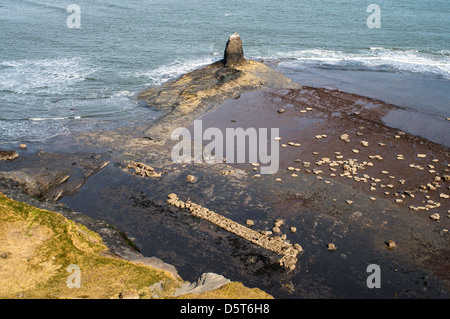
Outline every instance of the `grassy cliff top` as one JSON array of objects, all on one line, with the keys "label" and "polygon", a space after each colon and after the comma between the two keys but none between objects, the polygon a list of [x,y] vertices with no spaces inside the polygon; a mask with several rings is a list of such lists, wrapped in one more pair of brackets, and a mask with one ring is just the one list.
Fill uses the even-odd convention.
[{"label": "grassy cliff top", "polygon": [[[110,253],[99,235],[80,224],[74,222],[57,213],[36,208],[21,202],[13,201],[0,193],[0,298],[10,299],[17,298],[80,298],[93,299],[116,298],[129,296],[143,298],[170,298],[182,281],[173,277],[170,273],[121,259],[114,256]],[[258,289],[249,289],[239,283],[233,282],[218,289],[191,297],[196,298],[272,298]],[[190,298],[188,294],[182,298]]]}]

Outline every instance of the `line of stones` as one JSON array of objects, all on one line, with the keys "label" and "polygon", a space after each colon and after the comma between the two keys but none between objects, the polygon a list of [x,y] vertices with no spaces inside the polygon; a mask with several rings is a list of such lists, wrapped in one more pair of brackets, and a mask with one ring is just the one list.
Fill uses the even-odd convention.
[{"label": "line of stones", "polygon": [[290,270],[294,270],[298,261],[296,257],[299,252],[303,251],[302,247],[298,244],[293,245],[283,240],[279,237],[270,237],[242,225],[202,206],[194,203],[189,200],[185,202],[179,199],[177,195],[171,192],[168,196],[167,203],[181,209],[188,209],[193,216],[206,220],[220,227],[225,230],[243,238],[256,245],[282,256],[278,261],[280,265],[285,267]]}]

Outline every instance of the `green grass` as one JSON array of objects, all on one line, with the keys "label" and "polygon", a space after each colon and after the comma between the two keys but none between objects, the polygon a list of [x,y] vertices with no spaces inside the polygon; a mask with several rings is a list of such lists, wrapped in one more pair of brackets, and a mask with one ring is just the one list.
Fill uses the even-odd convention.
[{"label": "green grass", "polygon": [[[0,193],[0,254],[9,253],[7,258],[0,258],[0,298],[6,299],[21,298],[46,299],[67,298],[100,299],[118,298],[121,293],[130,293],[143,298],[172,298],[176,288],[184,281],[175,278],[170,273],[147,266],[137,264],[112,256],[99,235],[82,225],[70,220],[57,213],[36,208],[21,202],[13,201]],[[237,282],[233,282],[216,290],[200,294],[180,296],[184,298],[200,298],[204,299],[273,298],[257,288],[250,289]],[[71,274],[67,270],[67,266],[77,264],[80,270],[80,288],[69,288],[66,282]],[[157,283],[162,283],[156,296],[151,286]]]}]

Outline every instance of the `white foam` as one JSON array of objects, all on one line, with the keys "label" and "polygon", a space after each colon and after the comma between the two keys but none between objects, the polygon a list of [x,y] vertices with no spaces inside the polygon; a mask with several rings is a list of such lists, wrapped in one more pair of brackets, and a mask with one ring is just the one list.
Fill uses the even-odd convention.
[{"label": "white foam", "polygon": [[87,76],[95,72],[96,68],[89,66],[89,63],[83,59],[75,57],[73,58],[49,59],[34,60],[4,61],[0,63],[0,90],[9,91],[19,94],[37,94],[41,93],[58,94],[66,92],[70,86],[80,81],[84,81]]},{"label": "white foam", "polygon": [[[360,50],[358,53],[318,49],[308,49],[276,54],[271,58],[279,58],[292,59],[299,62],[323,65],[340,66],[344,68],[351,66],[353,67],[358,66],[377,69],[378,68],[391,69],[394,71],[402,71],[418,73],[432,74],[444,77],[450,79],[450,57],[442,50],[438,52],[429,53],[421,52],[417,50],[402,50],[388,49],[380,47],[372,47],[366,50]],[[292,61],[285,61],[281,63],[292,63]]]},{"label": "white foam", "polygon": [[167,65],[163,65],[158,67],[158,68],[147,71],[143,71],[133,72],[132,77],[144,77],[151,81],[150,85],[160,85],[169,80],[180,76],[186,73],[211,63],[218,59],[211,56],[206,57],[190,60],[177,60]]}]

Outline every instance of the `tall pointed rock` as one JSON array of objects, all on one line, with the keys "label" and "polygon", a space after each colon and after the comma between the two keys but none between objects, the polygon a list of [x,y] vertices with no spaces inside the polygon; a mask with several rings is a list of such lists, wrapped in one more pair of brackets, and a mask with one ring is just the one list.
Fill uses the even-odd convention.
[{"label": "tall pointed rock", "polygon": [[243,50],[241,37],[240,37],[238,33],[234,33],[236,34],[231,35],[228,40],[226,46],[224,54],[224,61],[226,66],[228,66],[232,67],[240,63],[245,61]]}]

